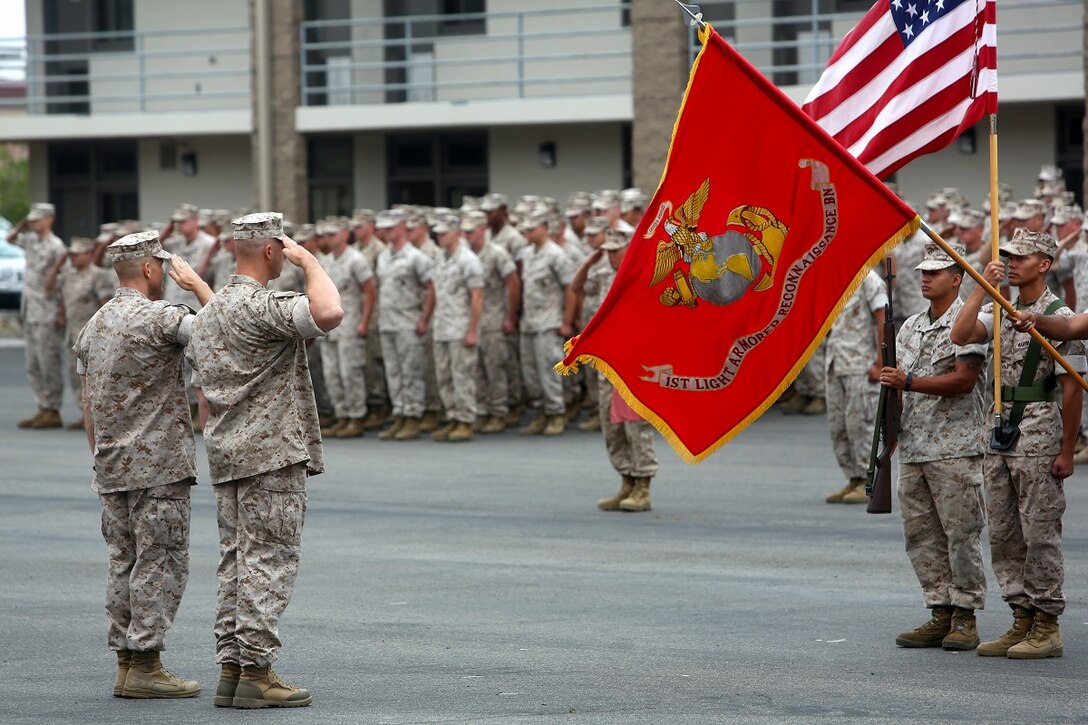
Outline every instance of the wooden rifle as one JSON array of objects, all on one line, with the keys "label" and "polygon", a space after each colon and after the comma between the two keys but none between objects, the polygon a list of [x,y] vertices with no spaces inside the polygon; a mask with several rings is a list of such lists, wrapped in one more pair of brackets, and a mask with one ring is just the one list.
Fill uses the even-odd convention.
[{"label": "wooden rifle", "polygon": [[[869,498],[867,512],[874,514],[887,514],[892,512],[892,493],[891,478],[892,458],[898,443],[900,412],[900,399],[896,390],[881,385],[866,484],[866,493]],[[893,367],[897,366],[895,345],[896,337],[894,323],[892,285],[895,276],[892,271],[892,261],[890,255],[885,261],[885,277],[887,284],[888,301],[886,305],[881,346],[883,367]]]}]

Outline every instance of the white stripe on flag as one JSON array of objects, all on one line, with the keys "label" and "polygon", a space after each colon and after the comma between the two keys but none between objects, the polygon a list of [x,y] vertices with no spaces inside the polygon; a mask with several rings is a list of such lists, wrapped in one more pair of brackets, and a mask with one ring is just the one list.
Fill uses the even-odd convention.
[{"label": "white stripe on flag", "polygon": [[841,82],[846,75],[857,67],[864,64],[866,58],[891,36],[899,34],[889,11],[885,12],[882,18],[871,27],[868,32],[847,50],[845,54],[834,63],[827,66],[817,83],[806,98],[805,103],[809,103],[824,93],[831,90]]}]

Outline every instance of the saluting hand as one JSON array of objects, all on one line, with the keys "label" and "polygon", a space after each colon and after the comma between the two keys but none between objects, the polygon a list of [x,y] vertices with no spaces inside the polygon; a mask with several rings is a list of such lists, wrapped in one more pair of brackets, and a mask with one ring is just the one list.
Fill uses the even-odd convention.
[{"label": "saluting hand", "polygon": [[316,258],[306,249],[285,235],[279,238],[283,245],[285,258],[296,266],[302,268],[308,263],[312,261],[316,262]]},{"label": "saluting hand", "polygon": [[184,259],[177,255],[172,255],[170,262],[171,268],[169,272],[170,277],[185,291],[193,291],[198,286],[205,283],[203,280]]}]

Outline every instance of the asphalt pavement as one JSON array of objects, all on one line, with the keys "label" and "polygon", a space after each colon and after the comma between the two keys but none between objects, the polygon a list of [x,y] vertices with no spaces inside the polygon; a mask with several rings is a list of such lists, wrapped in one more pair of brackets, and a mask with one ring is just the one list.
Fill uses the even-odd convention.
[{"label": "asphalt pavement", "polygon": [[[1088,501],[1086,468],[1067,482],[1065,657],[1035,662],[976,657],[974,653],[898,649],[893,636],[928,617],[906,555],[899,516],[872,516],[859,507],[825,505],[824,493],[842,485],[823,418],[787,417],[772,410],[712,458],[696,466],[684,465],[661,438],[658,442],[661,470],[652,487],[654,511],[644,514],[600,513],[594,503],[618,488],[599,435],[572,431],[556,439],[486,436],[467,444],[331,440],[326,446],[327,473],[311,480],[300,578],[280,630],[285,646],[276,669],[285,679],[314,692],[314,705],[298,710],[243,712],[211,706],[217,675],[212,632],[217,548],[213,495],[199,438],[200,485],[194,490],[190,581],[163,658],[170,671],[204,685],[200,698],[177,701],[129,701],[110,696],[116,660],[106,648],[103,606],[106,556],[86,441],[77,431],[18,431],[14,423],[35,407],[22,370],[22,349],[0,346],[0,673],[0,723],[530,723],[534,722],[615,723],[1088,722]],[[990,573],[987,611],[978,613],[982,638],[997,637],[1012,621]],[[77,415],[66,390],[65,422]]]}]

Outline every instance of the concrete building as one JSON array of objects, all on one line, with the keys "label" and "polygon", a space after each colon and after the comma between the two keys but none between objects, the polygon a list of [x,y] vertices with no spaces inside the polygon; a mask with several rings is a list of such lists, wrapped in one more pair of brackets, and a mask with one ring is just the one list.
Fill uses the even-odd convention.
[{"label": "concrete building", "polygon": [[[0,116],[0,140],[30,143],[32,196],[58,203],[62,234],[90,233],[102,221],[120,218],[164,219],[180,200],[211,208],[276,207],[298,220],[399,202],[457,205],[462,195],[492,190],[563,197],[576,189],[617,188],[634,183],[651,192],[658,180],[675,114],[694,52],[694,37],[678,8],[667,0],[216,0],[26,0],[26,116]],[[1002,0],[999,20],[1002,176],[1022,197],[1030,194],[1040,163],[1058,163],[1078,194],[1083,177],[1083,3],[1075,0]],[[703,16],[792,98],[802,100],[839,39],[870,4],[869,0],[746,0],[702,3]],[[900,170],[897,180],[907,197],[920,201],[935,186],[959,186],[976,204],[984,197],[987,180],[987,128],[980,127],[952,147]]]}]

